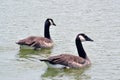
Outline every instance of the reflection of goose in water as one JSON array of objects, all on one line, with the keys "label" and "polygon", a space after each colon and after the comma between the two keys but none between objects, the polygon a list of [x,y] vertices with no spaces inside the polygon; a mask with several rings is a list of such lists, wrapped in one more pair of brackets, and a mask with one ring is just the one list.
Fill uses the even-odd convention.
[{"label": "reflection of goose in water", "polygon": [[46,72],[42,75],[42,79],[45,80],[49,79],[54,80],[82,80],[82,78],[86,79],[90,79],[91,77],[88,75],[83,73],[88,69],[90,68],[88,67],[84,67],[86,68],[78,69],[60,69],[52,68],[48,68]]},{"label": "reflection of goose in water", "polygon": [[68,54],[61,54],[56,56],[52,56],[46,59],[40,59],[40,61],[42,61],[46,62],[49,67],[58,68],[79,68],[84,67],[91,64],[91,63],[82,45],[81,41],[94,41],[87,36],[88,35],[82,34],[78,34],[75,40],[77,49],[78,51],[79,56],[72,55]]},{"label": "reflection of goose in water", "polygon": [[56,25],[53,20],[54,19],[48,18],[45,22],[44,35],[44,37],[35,36],[31,36],[24,39],[20,40],[17,42],[16,42],[19,46],[20,44],[20,48],[25,49],[33,49],[46,48],[52,48],[53,46],[53,42],[51,38],[49,30],[51,24],[52,25],[56,26]]},{"label": "reflection of goose in water", "polygon": [[[30,49],[32,50],[20,49],[19,52],[18,56],[20,57],[18,58],[33,58],[33,56],[37,55],[35,56],[48,57],[50,55],[51,51],[51,49],[44,49],[38,50],[34,50]],[[36,59],[37,59],[37,58],[36,57]]]}]

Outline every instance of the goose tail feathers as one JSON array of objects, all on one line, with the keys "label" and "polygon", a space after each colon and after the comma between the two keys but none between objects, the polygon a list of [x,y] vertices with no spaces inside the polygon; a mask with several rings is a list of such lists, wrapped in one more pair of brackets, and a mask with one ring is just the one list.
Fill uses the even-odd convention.
[{"label": "goose tail feathers", "polygon": [[50,60],[44,59],[38,59],[41,61],[48,62]]}]

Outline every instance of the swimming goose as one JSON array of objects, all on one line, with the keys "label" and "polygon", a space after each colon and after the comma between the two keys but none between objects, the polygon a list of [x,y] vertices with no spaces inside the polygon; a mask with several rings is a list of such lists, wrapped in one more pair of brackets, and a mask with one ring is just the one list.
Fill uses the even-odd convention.
[{"label": "swimming goose", "polygon": [[16,42],[19,46],[20,44],[20,48],[27,49],[34,49],[37,50],[35,49],[48,48],[52,48],[53,46],[53,42],[51,38],[49,30],[51,24],[52,25],[56,26],[56,25],[53,20],[54,19],[48,18],[47,20],[46,18],[44,29],[44,37],[35,36],[31,36],[24,39],[20,40],[17,42]]},{"label": "swimming goose", "polygon": [[52,56],[46,59],[40,59],[40,61],[42,61],[46,62],[46,63],[49,67],[56,68],[80,68],[91,64],[91,63],[83,47],[81,42],[84,41],[94,41],[91,39],[86,35],[82,33],[80,34],[78,34],[75,40],[78,53],[79,56],[77,56],[69,54],[61,54],[56,56]]}]

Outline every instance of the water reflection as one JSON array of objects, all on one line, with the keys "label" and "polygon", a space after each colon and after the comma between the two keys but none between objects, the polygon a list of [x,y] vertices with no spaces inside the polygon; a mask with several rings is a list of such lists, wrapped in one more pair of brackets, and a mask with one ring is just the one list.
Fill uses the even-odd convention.
[{"label": "water reflection", "polygon": [[37,55],[35,56],[48,57],[50,55],[51,51],[51,49],[47,49],[35,50],[30,50],[24,49],[20,49],[18,54],[19,58],[35,58],[33,56]]},{"label": "water reflection", "polygon": [[89,67],[84,67],[86,68],[78,69],[60,69],[48,68],[46,72],[42,75],[42,79],[45,80],[49,80],[47,79],[51,80],[55,79],[56,80],[64,80],[62,79],[67,80],[83,80],[84,77],[84,80],[87,80],[91,78],[90,76],[84,73]]}]

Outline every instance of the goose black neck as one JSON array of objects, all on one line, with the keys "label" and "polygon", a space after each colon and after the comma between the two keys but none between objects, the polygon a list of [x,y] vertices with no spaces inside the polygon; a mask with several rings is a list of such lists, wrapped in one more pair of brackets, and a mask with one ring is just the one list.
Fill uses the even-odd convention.
[{"label": "goose black neck", "polygon": [[44,33],[44,37],[50,39],[51,39],[50,34],[49,27],[50,29],[50,24],[45,24]]},{"label": "goose black neck", "polygon": [[77,39],[76,37],[76,45],[79,56],[86,59],[87,57],[87,55],[84,49],[80,40],[81,39]]}]

